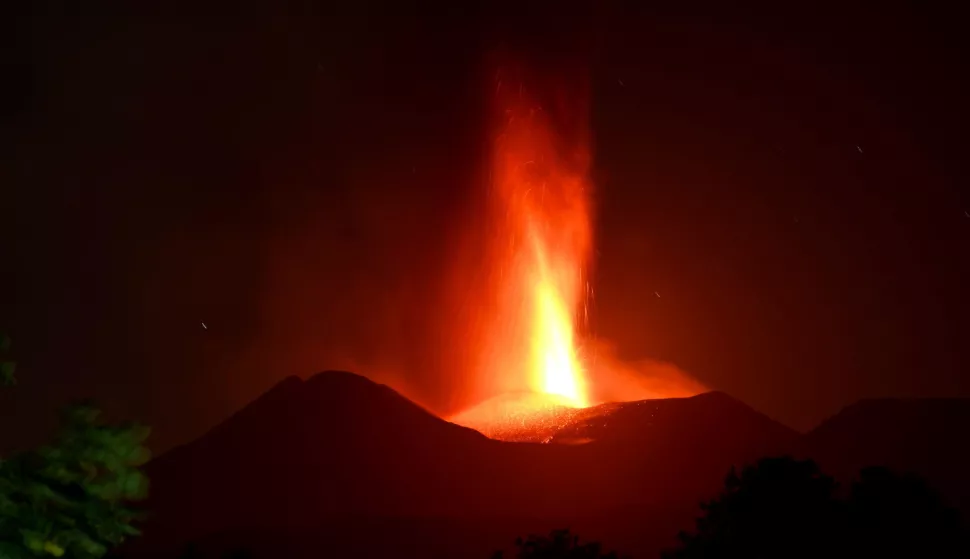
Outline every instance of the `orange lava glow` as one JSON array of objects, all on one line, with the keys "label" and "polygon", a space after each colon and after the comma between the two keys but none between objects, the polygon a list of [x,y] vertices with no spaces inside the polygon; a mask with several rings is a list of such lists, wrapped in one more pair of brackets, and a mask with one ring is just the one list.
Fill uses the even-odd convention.
[{"label": "orange lava glow", "polygon": [[550,114],[530,96],[523,85],[500,77],[496,87],[498,133],[492,148],[491,171],[492,260],[489,267],[498,273],[491,285],[495,296],[493,315],[480,365],[491,376],[516,376],[525,381],[523,386],[514,379],[505,386],[508,392],[525,390],[554,397],[561,406],[582,407],[590,405],[584,369],[577,346],[577,316],[583,311],[587,286],[585,272],[592,246],[590,186],[587,176],[590,160],[585,130],[567,135],[556,134]]},{"label": "orange lava glow", "polygon": [[585,329],[591,292],[588,273],[593,246],[593,215],[588,100],[582,79],[543,83],[542,105],[523,77],[507,67],[494,84],[495,133],[492,138],[488,195],[483,243],[484,250],[461,255],[480,275],[461,299],[470,323],[468,342],[474,404],[449,419],[500,440],[531,442],[563,442],[560,435],[573,424],[610,411],[601,403],[687,396],[701,392],[705,388],[671,364],[642,360],[631,363],[621,360],[609,343],[593,338]]}]

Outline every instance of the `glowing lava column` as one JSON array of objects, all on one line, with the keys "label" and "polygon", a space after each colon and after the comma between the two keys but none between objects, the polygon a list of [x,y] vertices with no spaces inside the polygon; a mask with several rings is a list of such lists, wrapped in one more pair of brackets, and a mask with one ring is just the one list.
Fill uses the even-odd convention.
[{"label": "glowing lava column", "polygon": [[496,283],[497,319],[488,356],[489,366],[507,369],[503,374],[523,374],[527,390],[552,396],[562,403],[579,407],[588,405],[584,372],[577,346],[577,314],[584,308],[587,284],[584,274],[591,249],[591,208],[588,175],[590,158],[585,128],[583,115],[572,114],[560,104],[554,114],[531,99],[522,83],[500,81],[496,89],[497,116],[500,120],[492,154],[492,195],[495,230],[494,263],[499,271]]}]

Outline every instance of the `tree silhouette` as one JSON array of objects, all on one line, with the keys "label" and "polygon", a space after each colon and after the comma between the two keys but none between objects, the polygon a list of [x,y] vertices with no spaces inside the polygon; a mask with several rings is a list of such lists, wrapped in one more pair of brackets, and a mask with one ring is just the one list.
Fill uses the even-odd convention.
[{"label": "tree silhouette", "polygon": [[[852,484],[847,508],[852,547],[855,556],[881,556],[896,555],[945,557],[950,556],[969,556],[958,512],[944,503],[943,499],[920,478],[913,475],[899,475],[883,467],[872,467],[861,470],[859,479]],[[962,555],[955,554],[962,547]]]},{"label": "tree silhouette", "polygon": [[837,485],[833,479],[824,475],[813,461],[798,461],[787,458],[769,458],[743,469],[739,475],[733,467],[725,479],[725,488],[717,498],[701,505],[704,515],[696,521],[696,533],[680,533],[681,547],[665,556],[680,559],[702,557],[816,557],[828,547],[841,512],[833,496]]},{"label": "tree silhouette", "polygon": [[[573,534],[567,529],[561,530],[553,530],[548,536],[530,535],[526,539],[518,538],[516,542],[516,559],[618,559],[615,552],[602,553],[601,544],[596,542],[579,543],[579,537]],[[503,552],[499,551],[493,555],[493,559],[503,559]]]},{"label": "tree silhouette", "polygon": [[784,457],[763,459],[753,466],[745,467],[739,476],[732,468],[725,481],[725,488],[717,498],[701,505],[704,513],[697,521],[695,533],[681,533],[679,547],[663,555],[669,559],[758,557],[765,558],[914,556],[959,557],[960,546],[965,544],[959,518],[922,480],[914,476],[899,476],[884,468],[869,468],[862,471],[858,480],[853,483],[847,499],[838,499],[835,480],[821,473],[816,463]]}]

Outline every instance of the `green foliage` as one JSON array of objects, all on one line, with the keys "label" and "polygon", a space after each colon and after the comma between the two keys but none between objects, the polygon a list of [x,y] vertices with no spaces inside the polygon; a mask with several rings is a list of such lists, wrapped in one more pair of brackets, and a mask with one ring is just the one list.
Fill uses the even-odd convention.
[{"label": "green foliage", "polygon": [[99,421],[99,411],[88,403],[67,408],[62,415],[62,428],[54,444],[36,450],[18,454],[0,463],[0,559],[46,556],[92,559],[101,557],[128,537],[140,533],[133,525],[140,515],[128,504],[147,496],[148,482],[140,467],[151,457],[143,444],[149,433],[147,428],[136,425],[105,425]]},{"label": "green foliage", "polygon": [[[517,538],[516,543],[517,550],[516,559],[617,559],[615,552],[603,553],[599,542],[580,543],[579,538],[567,529],[553,531],[547,536],[530,535],[527,539]],[[493,559],[502,559],[503,554],[500,550],[493,555]]]}]

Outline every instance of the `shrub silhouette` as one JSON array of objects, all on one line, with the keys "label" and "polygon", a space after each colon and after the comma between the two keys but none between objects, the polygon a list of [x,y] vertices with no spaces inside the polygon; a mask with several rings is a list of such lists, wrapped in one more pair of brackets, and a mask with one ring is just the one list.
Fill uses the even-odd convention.
[{"label": "shrub silhouette", "polygon": [[[617,559],[615,552],[603,553],[599,542],[580,543],[579,538],[567,529],[561,530],[553,530],[548,536],[530,535],[526,539],[518,538],[516,542],[516,559]],[[493,559],[503,559],[503,553],[499,551],[493,555]]]},{"label": "shrub silhouette", "polygon": [[847,499],[838,499],[836,481],[822,473],[814,462],[783,457],[763,459],[738,473],[732,468],[725,480],[725,488],[717,498],[701,505],[704,514],[696,520],[696,532],[679,534],[680,546],[663,554],[668,559],[753,557],[766,558],[911,556],[962,557],[959,547],[965,540],[957,513],[951,509],[918,477],[897,475],[884,468],[866,468],[852,485]]}]

